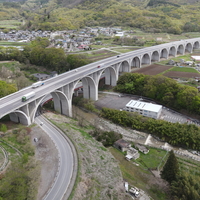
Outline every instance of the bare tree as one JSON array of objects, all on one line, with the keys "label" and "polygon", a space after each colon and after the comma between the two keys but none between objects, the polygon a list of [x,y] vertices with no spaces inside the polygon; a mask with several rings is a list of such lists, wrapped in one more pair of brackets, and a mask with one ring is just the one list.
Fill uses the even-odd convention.
[{"label": "bare tree", "polygon": [[18,89],[19,90],[30,85],[32,83],[23,75],[20,76],[15,79],[15,82]]}]

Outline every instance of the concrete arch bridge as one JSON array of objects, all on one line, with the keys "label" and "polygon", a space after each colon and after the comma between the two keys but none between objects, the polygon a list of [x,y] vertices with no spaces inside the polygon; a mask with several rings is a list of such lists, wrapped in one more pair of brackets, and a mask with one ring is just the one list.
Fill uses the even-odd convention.
[{"label": "concrete arch bridge", "polygon": [[[137,50],[116,56],[83,66],[79,68],[59,75],[48,80],[44,81],[44,85],[34,89],[30,87],[25,88],[17,92],[0,99],[0,118],[8,114],[9,114],[11,120],[22,124],[29,125],[34,122],[34,119],[38,108],[50,93],[53,98],[54,106],[55,110],[65,115],[72,117],[72,99],[74,92],[77,93],[75,90],[79,85],[81,81],[83,89],[83,97],[89,99],[96,101],[98,100],[98,89],[99,81],[102,76],[105,77],[105,84],[113,86],[117,84],[118,77],[121,72],[130,72],[132,68],[140,68],[145,65],[149,65],[154,62],[158,62],[162,59],[167,59],[172,56],[174,57],[188,53],[192,53],[194,49],[200,49],[200,38],[194,38],[192,39],[182,40],[145,48]],[[34,96],[26,101],[22,103],[22,96],[31,93],[29,92],[34,92]]]}]

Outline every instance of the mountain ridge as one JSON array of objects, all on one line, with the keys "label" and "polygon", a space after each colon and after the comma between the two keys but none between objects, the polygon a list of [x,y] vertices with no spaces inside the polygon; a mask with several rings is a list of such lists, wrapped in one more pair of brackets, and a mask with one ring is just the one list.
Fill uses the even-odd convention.
[{"label": "mountain ridge", "polygon": [[138,28],[146,32],[158,33],[163,32],[178,34],[185,32],[200,32],[200,2],[196,2],[196,0],[170,0],[166,1],[162,0],[148,0],[150,1],[142,0],[143,1],[135,0],[57,0],[40,0],[42,1],[34,0],[25,0],[22,2],[3,2],[1,11],[0,12],[0,20],[18,18],[23,19],[26,23],[20,28],[24,29],[37,30],[52,30],[75,29],[79,29],[88,26],[117,26],[134,28]]}]

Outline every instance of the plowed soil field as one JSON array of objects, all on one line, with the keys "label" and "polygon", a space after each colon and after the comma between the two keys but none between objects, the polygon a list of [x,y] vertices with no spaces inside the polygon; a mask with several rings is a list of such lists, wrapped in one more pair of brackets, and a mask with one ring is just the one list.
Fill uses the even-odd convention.
[{"label": "plowed soil field", "polygon": [[167,66],[155,64],[151,65],[147,67],[145,67],[138,69],[134,70],[133,73],[141,73],[147,75],[156,75],[165,71],[173,67],[171,66]]}]

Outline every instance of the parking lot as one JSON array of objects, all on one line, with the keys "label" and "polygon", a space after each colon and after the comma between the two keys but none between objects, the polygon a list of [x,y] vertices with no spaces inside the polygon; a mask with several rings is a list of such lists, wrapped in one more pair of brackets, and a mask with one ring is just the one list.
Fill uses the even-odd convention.
[{"label": "parking lot", "polygon": [[172,123],[179,123],[183,124],[184,123],[191,124],[195,124],[195,125],[199,126],[199,121],[195,119],[191,119],[191,118],[176,112],[165,107],[163,107],[162,112],[160,119],[164,119],[162,120],[168,121]]},{"label": "parking lot", "polygon": [[[154,103],[154,102],[147,100],[138,96],[132,95],[123,94],[111,92],[99,92],[99,100],[96,102],[95,103],[96,106],[101,108],[104,107],[120,110],[121,109],[123,109],[130,100],[140,100],[142,101]],[[162,112],[160,118],[160,119],[173,123],[181,123],[181,124],[185,123],[190,124],[194,124],[198,126],[200,125],[200,123],[198,120],[190,118],[190,117],[183,115],[163,106]]]}]

